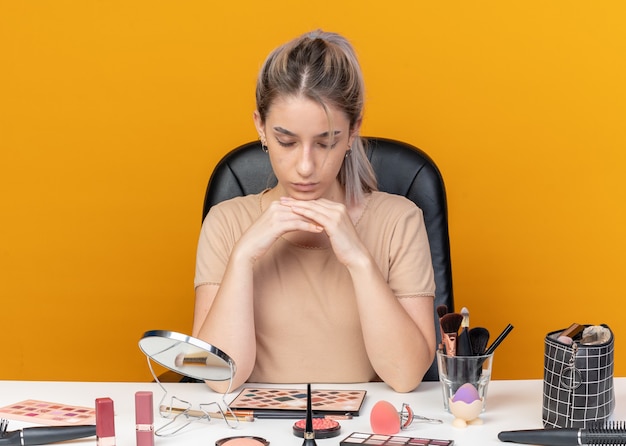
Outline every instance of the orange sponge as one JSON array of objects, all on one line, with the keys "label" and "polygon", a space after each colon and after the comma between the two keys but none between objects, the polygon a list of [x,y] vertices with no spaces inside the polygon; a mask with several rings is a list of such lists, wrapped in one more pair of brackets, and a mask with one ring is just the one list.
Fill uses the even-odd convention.
[{"label": "orange sponge", "polygon": [[370,422],[373,433],[377,434],[392,435],[398,433],[401,428],[401,424],[400,415],[394,406],[390,403],[386,401],[378,401],[372,409],[370,416]]}]

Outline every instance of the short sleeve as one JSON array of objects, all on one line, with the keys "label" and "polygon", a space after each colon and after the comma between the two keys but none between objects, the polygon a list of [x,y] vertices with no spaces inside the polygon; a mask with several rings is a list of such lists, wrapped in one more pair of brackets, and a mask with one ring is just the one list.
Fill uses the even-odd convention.
[{"label": "short sleeve", "polygon": [[194,288],[204,284],[220,284],[224,275],[233,247],[245,231],[260,215],[260,208],[259,203],[260,195],[250,195],[243,197],[238,197],[218,204],[212,207],[203,222],[199,237],[196,256],[196,268],[194,282]]},{"label": "short sleeve", "polygon": [[422,211],[413,204],[400,215],[390,236],[389,251],[389,284],[397,297],[424,296],[435,296],[435,282],[429,243]]}]

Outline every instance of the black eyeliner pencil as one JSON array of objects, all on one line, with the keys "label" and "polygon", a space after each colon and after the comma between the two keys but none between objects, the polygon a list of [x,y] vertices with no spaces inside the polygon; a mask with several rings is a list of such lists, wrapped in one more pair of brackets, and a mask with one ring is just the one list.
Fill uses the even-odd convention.
[{"label": "black eyeliner pencil", "polygon": [[560,428],[528,430],[504,431],[499,433],[498,437],[501,441],[544,446],[611,445],[626,445],[626,422],[617,422],[586,428]]},{"label": "black eyeliner pencil", "polygon": [[311,385],[310,382],[307,386],[307,405],[306,422],[306,426],[304,434],[304,439],[303,446],[317,446],[315,440],[315,432],[313,428],[312,415],[312,400]]}]

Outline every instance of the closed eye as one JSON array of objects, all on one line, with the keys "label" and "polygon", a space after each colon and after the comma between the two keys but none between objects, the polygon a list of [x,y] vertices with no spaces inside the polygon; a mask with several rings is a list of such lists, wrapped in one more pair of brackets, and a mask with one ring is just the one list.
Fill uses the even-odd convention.
[{"label": "closed eye", "polygon": [[276,139],[277,143],[281,146],[286,148],[291,147],[295,146],[295,142],[291,141],[283,141],[277,138]]},{"label": "closed eye", "polygon": [[331,145],[327,144],[329,143],[317,142],[318,146],[324,149],[326,149],[330,147],[331,149],[335,147],[337,145],[337,141],[335,139],[335,142]]}]

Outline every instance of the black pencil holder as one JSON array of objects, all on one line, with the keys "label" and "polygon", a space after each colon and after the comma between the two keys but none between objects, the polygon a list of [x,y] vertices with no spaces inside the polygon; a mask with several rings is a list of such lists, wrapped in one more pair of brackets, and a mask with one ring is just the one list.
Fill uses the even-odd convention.
[{"label": "black pencil holder", "polygon": [[614,411],[615,401],[613,380],[614,362],[614,335],[608,326],[602,325],[608,335],[608,340],[588,346],[575,337],[572,343],[562,342],[559,337],[563,329],[546,334],[545,342],[543,393],[543,408],[542,415],[544,428],[586,428],[588,423],[605,422]]}]

